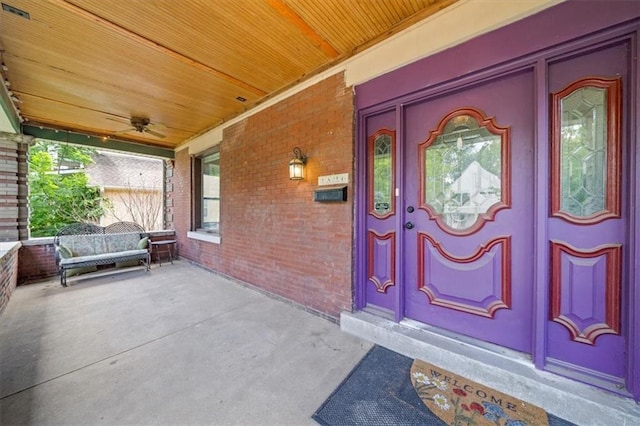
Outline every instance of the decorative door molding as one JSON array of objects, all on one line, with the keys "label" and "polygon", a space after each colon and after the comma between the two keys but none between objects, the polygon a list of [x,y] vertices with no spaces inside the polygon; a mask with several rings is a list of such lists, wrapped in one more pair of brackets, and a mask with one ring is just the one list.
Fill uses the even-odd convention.
[{"label": "decorative door molding", "polygon": [[395,255],[396,251],[395,236],[395,232],[391,231],[381,235],[372,230],[368,230],[368,245],[367,249],[368,255],[367,263],[368,267],[368,278],[376,287],[376,291],[380,293],[386,293],[388,287],[395,285]]},{"label": "decorative door molding", "polygon": [[[468,257],[455,257],[443,249],[440,243],[426,233],[420,232],[418,236],[418,290],[426,294],[431,304],[455,310],[489,318],[493,318],[496,312],[501,309],[510,309],[511,301],[511,236],[503,236],[497,237],[480,246],[475,253]],[[463,283],[458,282],[454,291],[458,294],[452,294],[451,282],[444,282],[447,276],[456,276],[460,282],[462,271],[466,271],[469,277],[474,278]],[[442,269],[443,273],[439,274],[435,272],[436,268]],[[472,287],[477,291],[465,291]]]},{"label": "decorative door molding", "polygon": [[566,327],[574,341],[594,346],[597,337],[603,334],[620,334],[621,300],[621,276],[622,248],[620,244],[608,244],[592,250],[581,250],[559,241],[551,241],[551,276],[550,299],[550,319]]}]

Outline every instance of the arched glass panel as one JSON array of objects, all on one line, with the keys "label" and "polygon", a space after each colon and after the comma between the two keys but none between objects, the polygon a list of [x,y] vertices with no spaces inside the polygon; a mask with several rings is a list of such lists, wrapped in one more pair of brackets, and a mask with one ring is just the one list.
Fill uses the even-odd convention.
[{"label": "arched glass panel", "polygon": [[492,220],[492,214],[506,204],[504,196],[507,165],[505,155],[508,150],[508,140],[504,140],[509,129],[499,128],[489,120],[485,119],[479,111],[471,109],[454,111],[441,121],[439,128],[431,133],[429,140],[424,143],[421,151],[422,177],[422,194],[423,206],[445,231],[456,234],[469,234],[480,228],[486,220]]},{"label": "arched glass panel", "polygon": [[574,83],[560,92],[553,95],[552,150],[552,214],[576,223],[593,223],[607,218],[619,216],[619,133],[620,103],[619,99],[620,83],[619,79],[612,80],[589,78]]}]

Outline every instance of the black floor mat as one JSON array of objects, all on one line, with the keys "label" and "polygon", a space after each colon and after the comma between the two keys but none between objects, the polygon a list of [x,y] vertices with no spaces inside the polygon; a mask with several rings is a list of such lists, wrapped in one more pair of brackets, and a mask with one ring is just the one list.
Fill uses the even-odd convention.
[{"label": "black floor mat", "polygon": [[[424,405],[413,388],[410,377],[410,369],[414,360],[377,345],[371,349],[338,387],[311,417],[320,424],[328,426],[373,425],[447,425]],[[576,426],[571,423],[552,415],[548,414],[550,426]]]}]

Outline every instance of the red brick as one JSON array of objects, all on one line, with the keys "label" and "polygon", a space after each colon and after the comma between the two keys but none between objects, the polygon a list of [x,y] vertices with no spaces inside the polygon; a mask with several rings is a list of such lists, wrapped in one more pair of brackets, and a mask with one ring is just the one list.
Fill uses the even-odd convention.
[{"label": "red brick", "polygon": [[[225,129],[221,146],[221,231],[222,241],[220,245],[186,239],[186,233],[190,228],[190,160],[187,150],[177,151],[173,178],[174,222],[181,256],[224,274],[289,299],[336,318],[342,310],[351,310],[352,269],[353,188],[349,187],[348,202],[323,204],[313,202],[313,191],[316,187],[318,176],[337,173],[348,173],[353,181],[353,99],[351,90],[345,90],[343,76],[335,75]],[[309,157],[305,181],[289,181],[287,166],[296,145]]]}]

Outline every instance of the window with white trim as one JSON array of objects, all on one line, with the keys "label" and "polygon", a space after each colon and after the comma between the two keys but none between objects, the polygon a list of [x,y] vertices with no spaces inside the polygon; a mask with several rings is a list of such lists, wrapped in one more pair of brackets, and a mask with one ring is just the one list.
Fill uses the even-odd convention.
[{"label": "window with white trim", "polygon": [[220,156],[219,151],[209,153],[193,158],[193,179],[194,185],[193,198],[194,202],[193,211],[193,228],[195,231],[219,234],[220,214]]}]

